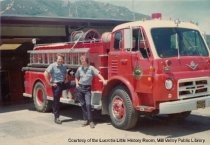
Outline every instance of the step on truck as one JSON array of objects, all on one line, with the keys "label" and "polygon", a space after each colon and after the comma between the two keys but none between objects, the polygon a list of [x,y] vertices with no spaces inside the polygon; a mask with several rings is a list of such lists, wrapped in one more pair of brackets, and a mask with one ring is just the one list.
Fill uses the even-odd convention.
[{"label": "step on truck", "polygon": [[[44,112],[49,111],[53,97],[51,88],[45,80],[43,73],[48,65],[56,60],[56,53],[62,53],[65,57],[65,64],[71,70],[75,72],[80,64],[79,58],[82,54],[88,56],[91,65],[95,66],[108,81],[106,87],[101,83],[97,77],[93,79],[92,86],[92,99],[91,104],[93,109],[100,110],[102,114],[109,114],[111,122],[116,128],[125,129],[130,129],[135,126],[140,115],[152,115],[165,114],[176,118],[183,119],[190,115],[192,110],[203,109],[210,106],[210,52],[204,38],[197,25],[193,23],[174,20],[163,20],[156,15],[153,19],[147,20],[124,23],[114,27],[112,31],[100,33],[96,29],[91,29],[85,32],[81,31],[76,31],[71,33],[71,41],[67,42],[48,44],[35,44],[34,49],[29,51],[30,59],[29,64],[22,69],[25,73],[25,82],[24,80],[25,89],[24,96],[33,98],[34,104],[37,111]],[[79,105],[75,98],[74,89],[63,91],[60,102],[68,104]],[[74,76],[69,75],[69,80],[74,80]]]}]

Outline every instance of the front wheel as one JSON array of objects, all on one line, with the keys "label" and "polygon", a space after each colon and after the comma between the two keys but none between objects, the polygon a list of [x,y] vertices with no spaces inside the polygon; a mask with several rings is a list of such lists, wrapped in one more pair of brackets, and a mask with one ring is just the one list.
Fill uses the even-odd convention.
[{"label": "front wheel", "polygon": [[109,113],[111,120],[112,123],[116,128],[125,129],[125,130],[133,128],[136,124],[138,120],[138,115],[136,110],[134,110],[131,99],[130,98],[128,93],[124,87],[119,87],[115,88],[110,98],[109,103]]},{"label": "front wheel", "polygon": [[51,101],[47,99],[47,95],[46,90],[44,86],[41,82],[37,82],[34,87],[33,92],[33,99],[36,110],[40,112],[47,112],[51,109],[51,105],[52,105]]}]

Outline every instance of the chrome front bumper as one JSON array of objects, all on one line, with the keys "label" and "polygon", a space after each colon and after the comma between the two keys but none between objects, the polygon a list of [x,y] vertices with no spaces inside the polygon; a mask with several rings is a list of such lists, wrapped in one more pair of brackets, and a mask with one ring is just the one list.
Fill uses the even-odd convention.
[{"label": "chrome front bumper", "polygon": [[196,110],[202,108],[210,107],[210,95],[209,95],[205,97],[195,98],[193,98],[185,100],[181,100],[170,102],[168,102],[160,103],[159,108],[159,114],[170,114],[183,112],[187,111]]}]

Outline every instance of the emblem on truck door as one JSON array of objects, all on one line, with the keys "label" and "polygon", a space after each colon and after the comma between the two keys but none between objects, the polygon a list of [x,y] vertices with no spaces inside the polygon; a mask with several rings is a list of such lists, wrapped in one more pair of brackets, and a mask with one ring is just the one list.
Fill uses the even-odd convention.
[{"label": "emblem on truck door", "polygon": [[142,74],[142,69],[138,66],[137,65],[134,69],[133,73],[135,78],[137,79],[141,79],[140,78]]},{"label": "emblem on truck door", "polygon": [[197,65],[194,61],[190,61],[192,62],[188,65],[189,64],[185,64],[193,70],[195,70],[197,68],[198,64]]}]

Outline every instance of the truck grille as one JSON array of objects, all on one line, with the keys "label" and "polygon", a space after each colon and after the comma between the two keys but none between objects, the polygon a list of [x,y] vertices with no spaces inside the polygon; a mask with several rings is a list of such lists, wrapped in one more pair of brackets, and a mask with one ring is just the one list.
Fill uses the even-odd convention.
[{"label": "truck grille", "polygon": [[178,81],[178,98],[181,99],[185,99],[197,97],[202,97],[206,96],[210,94],[210,78],[208,77],[201,77],[203,78],[199,78],[183,79]]}]

